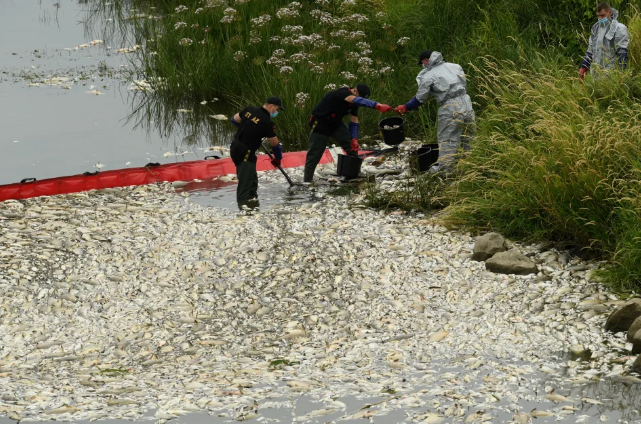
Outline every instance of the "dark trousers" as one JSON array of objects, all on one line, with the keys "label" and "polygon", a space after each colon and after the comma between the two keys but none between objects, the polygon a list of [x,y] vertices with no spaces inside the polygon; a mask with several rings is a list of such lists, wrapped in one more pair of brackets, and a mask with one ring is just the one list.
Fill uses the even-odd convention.
[{"label": "dark trousers", "polygon": [[351,151],[351,136],[348,127],[345,123],[343,123],[330,135],[325,135],[312,131],[310,134],[308,141],[308,149],[304,171],[304,182],[312,182],[315,170],[323,155],[327,146],[327,142],[331,136],[346,152]]},{"label": "dark trousers", "polygon": [[237,201],[240,205],[251,199],[257,198],[258,178],[256,168],[256,157],[255,153],[249,150],[247,146],[235,140],[230,147],[230,153],[237,170],[238,185],[237,190]]}]

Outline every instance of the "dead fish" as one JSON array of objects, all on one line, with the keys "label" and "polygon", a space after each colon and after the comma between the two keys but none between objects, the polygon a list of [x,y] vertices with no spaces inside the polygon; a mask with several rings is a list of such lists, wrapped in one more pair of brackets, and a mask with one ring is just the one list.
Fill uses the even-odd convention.
[{"label": "dead fish", "polygon": [[106,94],[99,91],[94,89],[95,90],[92,90],[85,93],[89,94],[96,95],[101,95]]},{"label": "dead fish", "polygon": [[216,114],[218,115],[210,115],[211,118],[219,120],[228,120],[228,117],[224,115],[220,114]]},{"label": "dead fish", "polygon": [[618,376],[612,377],[612,380],[616,382],[620,382],[621,383],[630,385],[635,384],[641,384],[641,379],[631,376],[626,376],[620,375],[622,376]]}]

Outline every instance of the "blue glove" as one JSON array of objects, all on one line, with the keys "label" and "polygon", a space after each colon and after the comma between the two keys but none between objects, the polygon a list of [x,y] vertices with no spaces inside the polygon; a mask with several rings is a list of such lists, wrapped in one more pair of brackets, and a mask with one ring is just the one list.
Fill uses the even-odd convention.
[{"label": "blue glove", "polygon": [[277,160],[282,160],[283,155],[282,151],[282,147],[280,143],[278,145],[274,146],[272,146],[272,152]]},{"label": "blue glove", "polygon": [[358,139],[359,137],[359,130],[360,124],[358,123],[350,122],[349,127],[349,129],[351,136],[352,139]]},{"label": "blue glove", "polygon": [[359,106],[361,106],[371,108],[376,108],[377,102],[361,97],[355,97],[353,101],[353,103]]},{"label": "blue glove", "polygon": [[628,53],[626,52],[624,52],[619,55],[619,66],[621,70],[625,71],[627,67],[628,61]]},{"label": "blue glove", "polygon": [[230,122],[238,128],[240,127],[240,123],[236,122],[234,118],[234,116],[232,116],[232,119],[231,117]]},{"label": "blue glove", "polygon": [[405,104],[406,111],[407,110],[415,110],[419,108],[422,104],[416,97],[413,97],[410,101]]}]

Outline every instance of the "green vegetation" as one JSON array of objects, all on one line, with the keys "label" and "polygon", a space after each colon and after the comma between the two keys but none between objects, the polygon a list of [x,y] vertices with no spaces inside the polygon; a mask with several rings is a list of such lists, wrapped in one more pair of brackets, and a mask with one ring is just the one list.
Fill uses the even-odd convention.
[{"label": "green vegetation", "polygon": [[[585,29],[581,26],[584,14],[592,9],[584,1],[514,0],[497,1],[489,0],[406,0],[401,2],[389,0],[332,0],[292,2],[285,0],[260,1],[190,0],[156,0],[155,7],[142,14],[140,9],[130,13],[137,25],[135,42],[143,45],[139,74],[147,76],[155,90],[155,95],[177,107],[196,109],[200,101],[214,97],[225,98],[237,108],[261,102],[270,95],[280,95],[290,108],[278,118],[278,127],[287,148],[304,149],[308,131],[306,123],[313,106],[331,87],[363,81],[372,87],[372,98],[394,106],[407,101],[416,93],[417,53],[426,48],[442,51],[447,60],[463,64],[473,81],[475,72],[471,65],[487,54],[525,68],[580,61],[584,48]],[[426,137],[433,135],[436,108],[431,104],[412,116],[408,123],[411,131]],[[381,114],[369,110],[362,113],[364,131],[374,134]],[[475,84],[470,84],[470,93],[475,94]]]},{"label": "green vegetation", "polygon": [[[424,211],[449,205],[449,223],[481,230],[492,229],[514,238],[561,241],[585,247],[615,264],[603,276],[617,289],[638,288],[641,281],[640,260],[641,220],[637,212],[641,203],[641,81],[634,69],[641,69],[641,19],[629,16],[633,11],[628,0],[612,1],[632,33],[631,71],[580,83],[576,74],[586,46],[589,28],[594,21],[593,0],[422,0],[288,1],[158,0],[151,14],[163,19],[137,18],[137,38],[145,39],[139,74],[146,76],[154,88],[153,97],[173,106],[196,109],[201,99],[224,98],[235,108],[261,102],[270,95],[280,95],[290,108],[277,119],[280,134],[288,149],[304,149],[308,131],[306,121],[312,107],[330,87],[363,81],[372,87],[372,98],[394,106],[410,99],[415,94],[416,54],[425,48],[442,51],[447,61],[460,63],[468,73],[469,91],[476,105],[479,132],[470,154],[461,161],[456,178],[446,183],[427,175],[408,179],[392,192],[371,185],[365,191],[366,200],[371,206]],[[409,135],[434,140],[436,106],[432,103],[407,116]],[[364,132],[375,134],[380,113],[368,110],[362,112]]]}]

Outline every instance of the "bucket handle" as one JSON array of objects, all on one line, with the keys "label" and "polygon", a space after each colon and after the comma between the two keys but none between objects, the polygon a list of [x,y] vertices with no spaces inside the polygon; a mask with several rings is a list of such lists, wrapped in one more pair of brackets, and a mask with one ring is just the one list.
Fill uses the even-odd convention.
[{"label": "bucket handle", "polygon": [[20,183],[26,183],[35,182],[36,180],[36,178],[25,178],[21,180]]},{"label": "bucket handle", "polygon": [[429,150],[423,153],[415,155],[416,157],[420,157],[431,153],[433,150],[432,148],[428,148]]}]

